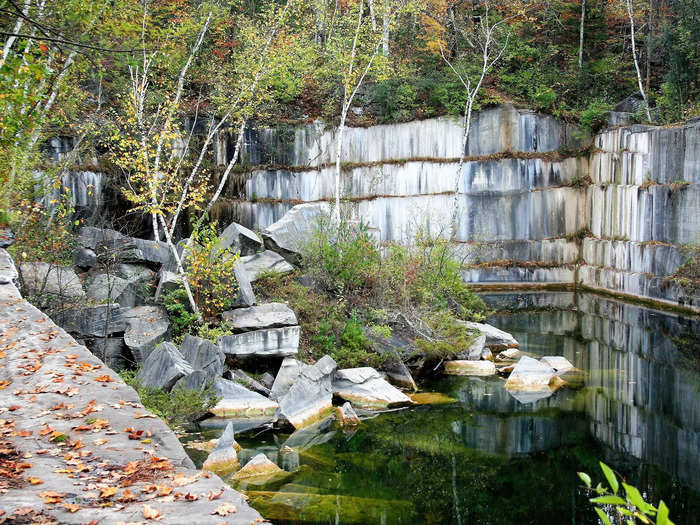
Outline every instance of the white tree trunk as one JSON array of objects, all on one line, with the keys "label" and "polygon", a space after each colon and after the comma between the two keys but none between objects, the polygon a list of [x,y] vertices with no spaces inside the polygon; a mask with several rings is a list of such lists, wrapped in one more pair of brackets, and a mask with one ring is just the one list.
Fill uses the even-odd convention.
[{"label": "white tree trunk", "polygon": [[389,6],[388,4],[389,0],[384,0],[383,20],[382,29],[382,52],[384,56],[389,56],[390,50],[390,17]]},{"label": "white tree trunk", "polygon": [[580,18],[579,41],[578,68],[580,72],[582,69],[583,54],[584,32],[585,18],[586,0],[581,0],[581,14]]},{"label": "white tree trunk", "polygon": [[643,87],[642,76],[640,70],[636,51],[635,28],[634,20],[631,3],[631,0],[626,0],[627,9],[630,22],[631,38],[631,44],[633,57],[638,83],[639,90],[645,104],[646,115],[649,122],[651,122],[651,118],[649,105],[647,95]]}]

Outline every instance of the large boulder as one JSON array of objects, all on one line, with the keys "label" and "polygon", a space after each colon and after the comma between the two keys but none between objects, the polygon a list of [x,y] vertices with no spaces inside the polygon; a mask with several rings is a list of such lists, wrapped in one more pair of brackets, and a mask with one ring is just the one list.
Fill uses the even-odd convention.
[{"label": "large boulder", "polygon": [[335,373],[332,383],[333,394],[350,402],[355,406],[366,408],[384,408],[392,406],[408,405],[412,403],[411,399],[390,384],[374,369],[370,367],[355,368],[339,370]]},{"label": "large boulder", "polygon": [[30,262],[19,264],[19,274],[23,295],[31,297],[32,301],[39,307],[48,307],[69,303],[75,303],[84,299],[86,295],[81,282],[78,276],[73,269],[42,262]]},{"label": "large boulder", "polygon": [[203,392],[212,382],[207,373],[202,370],[194,370],[193,372],[179,379],[173,387],[173,390],[179,389]]},{"label": "large boulder", "polygon": [[179,379],[192,373],[193,369],[190,365],[184,358],[175,345],[169,342],[164,342],[157,346],[148,356],[144,361],[142,367],[139,371],[137,378],[141,385],[148,388],[157,388],[170,391]]},{"label": "large boulder", "polygon": [[238,289],[237,295],[231,307],[234,308],[249,307],[255,305],[256,300],[249,276],[246,270],[239,263],[234,268],[234,273]]},{"label": "large boulder", "polygon": [[482,333],[475,337],[468,348],[456,355],[457,359],[462,360],[480,360],[484,351],[486,342],[486,335]]},{"label": "large boulder", "polygon": [[269,396],[271,392],[269,388],[264,385],[260,382],[251,377],[242,370],[238,369],[234,369],[232,373],[232,379],[242,384],[248,388],[265,396]]},{"label": "large boulder", "polygon": [[233,424],[230,421],[219,439],[215,448],[209,455],[202,465],[202,469],[220,473],[224,473],[238,468],[237,450],[241,449],[235,439]]},{"label": "large boulder", "polygon": [[305,365],[296,359],[291,357],[287,357],[283,361],[271,387],[271,392],[270,397],[273,399],[277,399],[287,393]]},{"label": "large boulder", "polygon": [[256,281],[260,276],[266,272],[274,272],[282,274],[287,274],[294,271],[294,267],[285,260],[281,255],[271,250],[266,250],[262,252],[247,256],[241,258],[239,263],[250,277],[251,282]]},{"label": "large boulder", "polygon": [[512,335],[489,324],[464,321],[460,321],[466,328],[472,331],[477,331],[486,336],[485,346],[492,349],[518,348],[519,344]]},{"label": "large boulder", "polygon": [[97,256],[93,249],[86,248],[82,248],[78,247],[75,251],[73,258],[73,262],[74,266],[85,269],[95,268],[97,265]]},{"label": "large boulder", "polygon": [[352,406],[348,401],[341,406],[336,408],[336,411],[338,420],[342,426],[356,426],[360,424],[360,420]]},{"label": "large boulder", "polygon": [[18,279],[18,273],[11,256],[4,248],[0,248],[0,285],[11,284],[16,284]]},{"label": "large boulder", "polygon": [[204,372],[206,382],[212,382],[217,378],[221,376],[225,370],[225,356],[221,351],[218,346],[208,340],[187,334],[180,347],[180,351],[184,358],[192,367],[195,371],[200,370]]},{"label": "large boulder", "polygon": [[215,415],[221,417],[239,417],[270,416],[274,415],[278,407],[277,403],[259,394],[248,389],[236,382],[227,380],[222,378],[217,378],[213,384],[214,391],[222,398],[210,411]]},{"label": "large boulder", "polygon": [[297,325],[298,323],[295,313],[285,304],[281,303],[269,303],[260,305],[224,312],[222,317],[234,330],[244,332],[269,328],[277,328]]},{"label": "large boulder", "polygon": [[182,286],[182,279],[180,275],[174,272],[164,269],[162,269],[159,273],[158,283],[155,294],[155,299],[160,300],[164,295],[176,290]]},{"label": "large boulder", "polygon": [[408,368],[404,362],[404,359],[411,355],[415,348],[412,340],[402,334],[397,330],[393,330],[390,336],[387,336],[372,330],[366,329],[365,334],[370,344],[373,351],[380,354],[385,358],[381,368],[390,380],[399,385],[417,390],[417,386]]},{"label": "large boulder", "polygon": [[128,363],[125,354],[125,345],[122,337],[96,337],[88,342],[87,347],[91,352],[105,363],[108,367],[117,372],[127,368]]},{"label": "large boulder", "polygon": [[91,275],[87,283],[87,289],[86,293],[87,297],[99,303],[115,303],[125,307],[131,307],[144,304],[147,297],[137,281],[131,282],[116,275],[103,273]]},{"label": "large boulder", "polygon": [[248,256],[254,254],[262,249],[263,243],[256,233],[241,225],[234,222],[227,226],[218,238],[221,249],[225,249],[229,248],[234,252],[239,252],[241,256]]},{"label": "large boulder", "polygon": [[320,420],[332,410],[332,398],[333,394],[332,383],[332,376],[337,367],[335,361],[329,356],[325,356],[313,365],[302,365],[298,375],[287,392],[278,398],[279,406],[276,419],[288,422],[297,429],[308,425]]},{"label": "large boulder", "polygon": [[52,315],[52,319],[65,330],[80,337],[106,337],[112,334],[125,331],[125,322],[119,305],[112,304],[110,305],[104,305],[77,307],[61,310]]},{"label": "large boulder", "polygon": [[320,203],[306,203],[297,205],[292,208],[278,221],[267,227],[262,233],[266,248],[280,254],[291,264],[297,263],[303,247],[310,241],[320,216],[329,214],[331,208],[327,202]]},{"label": "large boulder", "polygon": [[550,383],[555,375],[555,369],[545,363],[524,355],[514,367],[506,383],[506,389],[516,391],[551,391]]},{"label": "large boulder", "polygon": [[496,367],[492,361],[484,360],[468,360],[461,360],[445,361],[445,373],[448,375],[486,376],[496,375]]},{"label": "large boulder", "polygon": [[238,358],[261,357],[284,357],[296,355],[298,351],[300,332],[300,326],[287,327],[252,331],[239,334],[227,335],[221,337],[217,340],[217,344],[224,354]]},{"label": "large boulder", "polygon": [[122,316],[126,325],[124,332],[124,340],[137,362],[142,363],[159,342],[167,338],[169,334],[170,322],[166,310],[159,306],[139,306],[131,308],[121,308]]},{"label": "large boulder", "polygon": [[113,230],[93,227],[82,227],[79,233],[78,241],[79,247],[92,249],[97,255],[98,260],[113,260],[135,262],[141,262],[157,264],[167,264],[170,259],[170,253],[167,243],[159,241],[140,239],[127,236]]},{"label": "large boulder", "polygon": [[574,365],[563,356],[546,356],[539,359],[542,363],[554,369],[558,373],[570,371],[575,369]]},{"label": "large boulder", "polygon": [[13,231],[9,228],[5,227],[0,227],[0,248],[7,248],[11,246],[14,242],[14,235]]},{"label": "large boulder", "polygon": [[276,476],[285,472],[271,461],[262,452],[249,460],[243,468],[233,475],[232,479],[237,480],[237,481],[260,477],[267,478]]}]

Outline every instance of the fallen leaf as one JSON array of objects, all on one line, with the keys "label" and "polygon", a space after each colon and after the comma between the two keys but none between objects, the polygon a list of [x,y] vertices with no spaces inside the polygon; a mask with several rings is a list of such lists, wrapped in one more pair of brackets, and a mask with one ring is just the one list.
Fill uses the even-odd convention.
[{"label": "fallen leaf", "polygon": [[237,507],[229,502],[227,502],[218,506],[212,513],[212,515],[226,516],[233,513],[237,513]]},{"label": "fallen leaf", "polygon": [[116,494],[117,490],[117,488],[113,487],[106,487],[101,489],[100,493],[100,497],[101,499],[105,499],[109,498],[115,494]]},{"label": "fallen leaf", "polygon": [[40,497],[44,498],[44,502],[48,504],[52,504],[59,503],[62,501],[63,494],[52,491],[47,491],[39,493]]},{"label": "fallen leaf", "polygon": [[208,496],[208,498],[211,502],[211,500],[219,499],[223,494],[226,488],[222,487],[221,488],[219,492],[217,492],[211,491]]},{"label": "fallen leaf", "polygon": [[143,515],[146,519],[159,520],[162,518],[161,512],[148,505],[144,505],[142,511]]},{"label": "fallen leaf", "polygon": [[121,503],[125,503],[134,501],[138,499],[136,495],[132,493],[129,489],[125,489],[117,500],[117,501]]},{"label": "fallen leaf", "polygon": [[64,503],[62,506],[67,509],[70,513],[74,513],[80,510],[80,506],[76,504]]},{"label": "fallen leaf", "polygon": [[30,477],[29,480],[29,482],[33,485],[43,484],[45,482],[39,478],[34,477]]},{"label": "fallen leaf", "polygon": [[97,377],[95,380],[99,382],[114,382],[114,379],[110,376],[108,374]]}]

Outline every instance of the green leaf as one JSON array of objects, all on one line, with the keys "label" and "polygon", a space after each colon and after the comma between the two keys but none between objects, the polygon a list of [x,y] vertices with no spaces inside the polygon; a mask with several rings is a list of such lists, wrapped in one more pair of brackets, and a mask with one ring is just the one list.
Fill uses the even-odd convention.
[{"label": "green leaf", "polygon": [[669,516],[669,510],[664,501],[662,499],[659,503],[657,516],[656,519],[656,525],[672,525],[672,523],[668,516]]},{"label": "green leaf", "polygon": [[601,468],[614,494],[618,493],[619,486],[618,481],[613,471],[605,463],[601,462],[600,463]]},{"label": "green leaf", "polygon": [[583,472],[578,472],[578,474],[579,478],[583,481],[586,486],[586,487],[591,488],[591,479],[589,475]]},{"label": "green leaf", "polygon": [[627,484],[623,483],[624,488],[627,496],[627,500],[636,507],[643,512],[646,512],[648,506],[642,497],[637,488]]},{"label": "green leaf", "polygon": [[627,502],[619,496],[613,495],[604,495],[606,496],[601,496],[591,499],[590,501],[597,504],[627,505]]},{"label": "green leaf", "polygon": [[603,521],[604,525],[611,525],[611,522],[607,515],[600,508],[596,507],[595,506],[595,510],[601,520]]}]

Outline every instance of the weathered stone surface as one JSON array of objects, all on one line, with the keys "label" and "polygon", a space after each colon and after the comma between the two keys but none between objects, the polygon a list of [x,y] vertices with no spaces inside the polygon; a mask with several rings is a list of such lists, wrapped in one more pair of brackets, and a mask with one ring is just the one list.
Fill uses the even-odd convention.
[{"label": "weathered stone surface", "polygon": [[499,353],[496,357],[496,361],[511,361],[517,359],[521,353],[518,349],[514,348],[510,348]]},{"label": "weathered stone surface", "polygon": [[410,371],[404,362],[397,357],[395,357],[387,360],[381,367],[389,379],[400,386],[401,386],[417,390],[417,386]]},{"label": "weathered stone surface", "polygon": [[245,417],[270,415],[274,414],[278,407],[277,403],[257,393],[247,389],[236,382],[218,378],[213,382],[213,387],[217,394],[222,398],[211,411],[215,415],[219,417]]},{"label": "weathered stone surface", "polygon": [[280,254],[289,262],[293,264],[298,261],[299,254],[305,244],[309,241],[318,221],[319,216],[329,213],[330,208],[327,202],[321,203],[308,203],[296,205],[287,212],[280,220],[269,226],[262,232],[265,247]]},{"label": "weathered stone surface", "polygon": [[192,373],[193,370],[191,366],[184,358],[175,345],[169,342],[164,342],[157,346],[148,356],[144,361],[142,367],[139,371],[137,378],[143,387],[157,388],[170,391],[179,379]]},{"label": "weathered stone surface", "polygon": [[194,370],[193,372],[177,380],[172,390],[181,389],[197,391],[203,391],[212,381],[207,374],[207,373],[202,370]]},{"label": "weathered stone surface", "polygon": [[486,339],[486,335],[482,333],[476,337],[470,346],[464,351],[459,353],[456,357],[460,360],[480,360],[485,347]]},{"label": "weathered stone surface", "polygon": [[[7,489],[0,496],[0,506],[7,517],[26,507],[43,510],[47,518],[61,524],[74,525],[95,521],[106,524],[140,522],[144,505],[151,505],[163,514],[158,523],[166,525],[218,525],[224,520],[230,525],[247,525],[260,519],[258,512],[250,508],[240,495],[228,486],[216,475],[201,477],[173,431],[158,417],[140,418],[147,412],[134,391],[96,357],[53,323],[47,316],[22,299],[16,287],[10,283],[0,284],[0,347],[6,355],[2,359],[2,379],[9,381],[12,386],[0,391],[0,406],[20,405],[8,418],[14,420],[16,434],[5,437],[28,459],[29,465],[23,476],[39,478],[44,483]],[[172,470],[155,470],[147,481],[136,481],[128,487],[137,498],[114,507],[101,507],[97,499],[80,490],[69,489],[75,481],[71,469],[60,470],[61,456],[37,452],[50,447],[68,450],[68,443],[51,443],[48,436],[39,436],[37,429],[50,427],[76,441],[75,420],[61,417],[61,412],[49,409],[62,401],[75,405],[76,409],[87,407],[95,400],[99,416],[109,423],[90,432],[90,439],[82,439],[81,453],[89,453],[92,470],[81,473],[82,482],[102,487],[108,477],[121,495],[120,480],[127,464],[158,456],[172,466]],[[183,489],[194,494],[222,493],[215,501],[202,496],[194,501],[159,499],[155,502],[146,500],[142,489],[147,485],[173,486],[174,477],[192,481]],[[63,501],[79,503],[79,510],[73,513],[60,505],[45,505],[42,492],[69,493]],[[42,370],[29,376],[20,366],[26,364],[25,355],[30,352],[42,361]],[[149,442],[133,441],[123,429],[129,426],[153,433]],[[212,514],[223,502],[235,505],[238,510],[225,518]],[[63,383],[47,382],[46,371],[63,375]],[[92,370],[81,370],[81,376],[75,376],[76,362],[91,365]],[[101,382],[96,379],[104,374],[112,378],[110,383]],[[27,392],[38,389],[46,392],[36,396]],[[0,248],[0,273],[5,253]],[[19,437],[23,432],[31,433],[33,438]],[[66,356],[74,354],[75,358],[67,361]],[[25,393],[13,394],[19,388]],[[75,500],[79,492],[81,499]]]},{"label": "weathered stone surface", "polygon": [[192,366],[193,370],[200,370],[204,372],[206,377],[205,382],[212,382],[223,374],[225,367],[224,362],[226,358],[217,345],[207,340],[187,334],[180,347],[180,351],[185,360]]},{"label": "weathered stone surface", "polygon": [[261,384],[262,384],[269,389],[271,389],[274,383],[275,379],[275,377],[271,374],[269,372],[265,372],[260,376],[259,380]]},{"label": "weathered stone surface", "polygon": [[122,316],[126,324],[124,339],[126,345],[128,346],[137,362],[142,362],[155,347],[157,343],[167,338],[169,333],[170,321],[164,308],[157,306],[139,306],[131,308],[121,308]]},{"label": "weathered stone surface", "polygon": [[144,304],[147,296],[144,292],[142,284],[137,281],[130,281],[114,275],[108,274],[93,274],[88,278],[86,293],[87,297],[99,303],[116,303],[124,307],[131,307]]},{"label": "weathered stone surface", "polygon": [[270,397],[273,399],[277,399],[287,393],[301,371],[303,364],[295,358],[287,357],[283,361],[271,387],[271,393]]},{"label": "weathered stone surface", "polygon": [[481,354],[481,358],[482,360],[486,360],[493,361],[494,359],[493,355],[490,349],[488,348],[484,348]]},{"label": "weathered stone surface", "polygon": [[14,235],[13,231],[9,228],[0,228],[0,248],[7,248],[11,246],[14,242]]},{"label": "weathered stone surface", "polygon": [[233,476],[233,480],[241,480],[253,477],[267,477],[276,475],[284,472],[276,464],[272,462],[262,453],[260,453],[252,458],[247,464]]},{"label": "weathered stone surface", "polygon": [[232,372],[233,380],[237,381],[252,390],[266,396],[269,396],[271,392],[270,389],[251,377],[242,370],[237,369]]},{"label": "weathered stone surface", "polygon": [[496,375],[496,369],[494,364],[492,361],[482,360],[477,361],[471,360],[455,360],[445,362],[445,373],[449,375],[460,375],[483,376]]},{"label": "weathered stone surface", "polygon": [[347,402],[340,407],[336,407],[336,411],[339,422],[344,426],[356,426],[360,424],[360,420],[352,407],[351,403]]},{"label": "weathered stone surface", "polygon": [[364,331],[365,335],[369,341],[373,351],[385,356],[385,360],[381,368],[393,382],[402,386],[417,390],[417,387],[410,371],[403,361],[403,358],[411,353],[415,348],[412,340],[401,334],[399,330],[393,330],[390,337],[379,334],[372,330],[366,329]]},{"label": "weathered stone surface", "polygon": [[325,356],[313,365],[302,365],[300,372],[287,392],[278,398],[279,408],[277,415],[278,420],[283,420],[288,422],[296,428],[301,428],[319,420],[332,410],[332,375],[337,366],[334,360],[328,356]]},{"label": "weathered stone surface", "polygon": [[263,272],[272,271],[283,274],[287,274],[294,271],[294,267],[285,260],[282,256],[275,252],[270,250],[266,250],[262,252],[247,256],[241,258],[239,263],[250,277],[251,282],[256,281]]},{"label": "weathered stone surface", "polygon": [[115,274],[118,276],[129,281],[135,281],[152,282],[156,274],[146,266],[124,263],[116,265]]},{"label": "weathered stone surface", "polygon": [[29,263],[21,263],[19,267],[19,275],[24,295],[30,296],[41,306],[54,306],[60,304],[73,303],[85,298],[85,292],[78,276],[72,269],[43,262],[31,262]]},{"label": "weathered stone surface", "polygon": [[61,310],[55,313],[53,316],[54,321],[67,331],[74,334],[84,337],[105,337],[125,330],[125,322],[119,305],[112,304],[110,305],[105,305],[78,307]]},{"label": "weathered stone surface", "polygon": [[203,470],[207,470],[215,472],[225,472],[237,469],[239,465],[238,463],[237,450],[240,450],[240,445],[236,442],[234,432],[233,425],[230,421],[219,439],[215,448],[209,455],[202,465]]},{"label": "weathered stone surface", "polygon": [[554,369],[557,373],[572,370],[575,368],[573,364],[567,360],[564,356],[545,356],[540,359],[540,362]]},{"label": "weathered stone surface", "polygon": [[477,331],[486,336],[485,346],[492,349],[511,348],[517,348],[519,344],[512,335],[497,328],[491,325],[483,323],[467,322],[462,322],[469,330]]},{"label": "weathered stone surface", "polygon": [[6,250],[0,248],[0,285],[7,284],[16,284],[18,281],[18,273],[11,256]]},{"label": "weathered stone surface", "polygon": [[554,369],[546,364],[536,360],[527,356],[523,356],[514,367],[506,383],[506,389],[511,390],[539,391],[541,390],[550,391],[549,383],[555,374]]},{"label": "weathered stone surface", "polygon": [[182,279],[177,273],[166,270],[161,270],[159,273],[159,279],[155,294],[155,299],[160,300],[162,296],[179,288],[182,286]]},{"label": "weathered stone surface", "polygon": [[334,374],[332,385],[334,394],[350,402],[355,406],[366,408],[381,408],[411,404],[410,398],[391,385],[374,369],[370,367],[361,367],[339,370]]},{"label": "weathered stone surface", "polygon": [[252,231],[239,224],[234,222],[227,226],[218,238],[222,249],[230,248],[234,252],[239,252],[241,256],[248,256],[256,253],[262,248],[263,244],[262,240]]},{"label": "weathered stone surface", "polygon": [[298,350],[300,331],[300,326],[289,327],[264,330],[257,330],[238,334],[222,336],[217,340],[217,344],[224,354],[242,358],[257,356],[274,357],[285,357],[297,354]]},{"label": "weathered stone surface", "polygon": [[75,252],[73,259],[73,264],[78,267],[83,268],[93,268],[97,266],[97,254],[91,249],[78,247]]},{"label": "weathered stone surface", "polygon": [[166,243],[162,242],[135,238],[124,235],[114,230],[91,227],[82,227],[78,237],[78,246],[91,249],[97,254],[99,260],[102,256],[115,257],[120,261],[143,262],[161,264],[167,264],[170,259],[170,252]]},{"label": "weathered stone surface", "polygon": [[249,331],[270,328],[277,328],[297,325],[298,323],[295,313],[284,303],[268,303],[260,305],[224,312],[222,316],[224,321],[228,322],[234,330],[241,331]]},{"label": "weathered stone surface", "polygon": [[237,295],[232,305],[232,308],[249,307],[255,305],[256,300],[249,276],[246,270],[239,263],[234,268],[234,273],[238,289]]},{"label": "weathered stone surface", "polygon": [[118,372],[126,368],[128,364],[125,355],[125,345],[122,337],[99,337],[91,340],[88,347],[92,353],[104,362],[113,370]]}]

